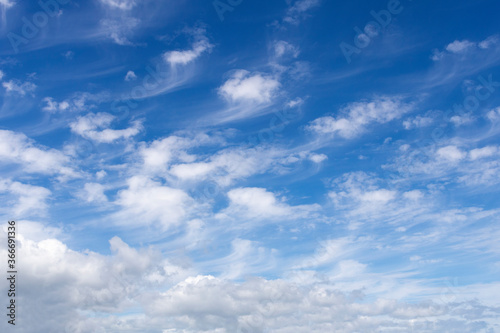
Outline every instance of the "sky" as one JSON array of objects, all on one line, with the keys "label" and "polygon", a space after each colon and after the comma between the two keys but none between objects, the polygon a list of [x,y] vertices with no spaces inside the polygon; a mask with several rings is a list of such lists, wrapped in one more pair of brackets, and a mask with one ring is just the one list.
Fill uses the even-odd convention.
[{"label": "sky", "polygon": [[[500,201],[500,2],[492,0],[375,0],[332,1],[322,0],[174,0],[48,0],[34,1],[0,0],[0,256],[6,273],[8,220],[17,222],[18,269],[15,328],[2,315],[1,332],[265,333],[463,332],[500,333]],[[0,300],[7,307],[7,282],[3,279]]]}]

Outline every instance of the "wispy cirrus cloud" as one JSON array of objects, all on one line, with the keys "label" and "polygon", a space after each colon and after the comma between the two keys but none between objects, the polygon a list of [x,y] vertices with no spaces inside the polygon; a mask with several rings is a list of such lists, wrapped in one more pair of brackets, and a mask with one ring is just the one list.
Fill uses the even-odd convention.
[{"label": "wispy cirrus cloud", "polygon": [[287,10],[286,14],[283,21],[294,25],[298,25],[303,18],[307,17],[307,12],[311,9],[316,7],[320,5],[321,0],[296,0]]}]

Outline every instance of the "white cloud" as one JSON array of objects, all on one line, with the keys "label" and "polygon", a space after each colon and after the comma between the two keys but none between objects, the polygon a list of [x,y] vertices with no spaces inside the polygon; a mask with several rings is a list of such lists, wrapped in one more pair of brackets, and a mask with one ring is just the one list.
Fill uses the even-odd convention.
[{"label": "white cloud", "polygon": [[[19,261],[19,270],[23,272],[23,292],[16,296],[16,302],[23,304],[25,313],[36,313],[44,318],[50,317],[57,320],[41,320],[35,316],[27,316],[19,326],[21,332],[104,332],[123,325],[142,325],[136,328],[144,332],[151,332],[146,323],[125,323],[113,316],[135,306],[148,291],[161,285],[168,286],[183,280],[187,277],[186,270],[171,263],[154,252],[146,249],[134,249],[117,237],[113,237],[109,242],[111,251],[111,255],[102,255],[88,250],[78,251],[71,250],[68,246],[52,236],[53,232],[43,226],[37,227],[33,222],[25,225],[21,223],[17,237],[18,250],[24,259]],[[35,235],[38,240],[26,237],[32,234],[24,231],[24,227],[49,233],[45,235]],[[106,315],[97,320],[86,315],[97,311]],[[0,251],[1,256],[7,257],[6,249],[2,247]],[[122,318],[128,319],[126,315]]]},{"label": "white cloud", "polygon": [[0,0],[0,5],[4,6],[5,8],[9,8],[16,4],[16,2],[12,0]]},{"label": "white cloud", "polygon": [[194,213],[196,208],[192,199],[184,191],[166,186],[142,176],[134,176],[127,181],[128,188],[119,192],[116,204],[120,205],[123,209],[117,214],[120,224],[136,226],[141,225],[154,225],[165,230],[178,225],[187,218],[190,213]]},{"label": "white cloud", "polygon": [[454,125],[458,127],[464,125],[471,123],[476,119],[473,116],[469,115],[462,116],[456,115],[452,117],[451,116],[450,120]]},{"label": "white cloud", "polygon": [[421,198],[418,193],[404,193],[392,184],[388,184],[388,181],[363,172],[350,172],[334,179],[331,184],[332,190],[328,191],[328,196],[331,200],[337,212],[337,218],[346,220],[348,230],[355,230],[366,224],[371,225],[387,220],[398,221],[407,227],[408,222],[407,218],[413,217],[423,213],[422,209],[422,205],[419,201]]},{"label": "white cloud", "polygon": [[95,202],[99,203],[102,202],[107,202],[108,200],[105,194],[104,195],[105,188],[103,185],[96,183],[86,183],[84,186],[83,190],[81,191],[80,196],[82,198],[86,201],[90,203]]},{"label": "white cloud", "polygon": [[272,77],[257,73],[251,73],[245,70],[237,70],[219,89],[219,94],[227,100],[231,102],[269,103],[275,95],[275,92],[279,89],[280,83]]},{"label": "white cloud", "polygon": [[446,50],[452,53],[462,53],[466,51],[471,48],[475,47],[476,45],[477,44],[466,40],[460,41],[457,40],[453,42],[446,46]]},{"label": "white cloud", "polygon": [[0,80],[2,80],[5,75],[5,74],[1,69],[0,71]]},{"label": "white cloud", "polygon": [[403,125],[406,130],[410,130],[416,128],[421,128],[426,127],[432,125],[434,121],[434,117],[424,116],[415,116],[417,117],[406,119],[408,120],[403,121]]},{"label": "white cloud", "polygon": [[482,49],[488,49],[499,42],[499,40],[498,36],[494,35],[496,36],[491,36],[486,39],[478,44],[478,46]]},{"label": "white cloud", "polygon": [[408,199],[413,200],[419,200],[423,198],[424,196],[424,194],[419,190],[413,190],[403,193],[403,196]]},{"label": "white cloud", "polygon": [[296,99],[291,101],[286,104],[287,107],[290,108],[298,107],[304,104],[304,100],[300,98],[298,98]]},{"label": "white cloud", "polygon": [[68,60],[72,60],[75,54],[73,51],[70,50],[64,53],[63,54],[64,57]]},{"label": "white cloud", "polygon": [[315,163],[320,163],[328,159],[328,156],[327,156],[323,154],[311,154],[309,157],[309,159]]},{"label": "white cloud", "polygon": [[[268,331],[288,333],[294,332],[303,333],[335,332],[344,333],[386,331],[408,332],[412,330],[435,332],[452,329],[455,333],[473,332],[475,325],[473,318],[466,320],[460,315],[461,311],[453,311],[449,308],[436,303],[418,304],[409,304],[387,299],[378,299],[366,302],[361,294],[358,299],[354,294],[349,295],[335,290],[328,286],[318,284],[306,289],[299,288],[295,285],[281,280],[272,281],[257,279],[236,285],[230,282],[210,276],[197,276],[180,283],[150,303],[147,311],[156,316],[175,318],[177,327],[184,327],[188,325],[189,329],[182,331],[187,333],[204,331],[213,333],[232,332],[261,332]],[[345,273],[363,270],[363,265],[345,261],[342,265]],[[431,329],[426,328],[430,320],[433,324]],[[168,332],[176,333],[182,330],[174,330]]]},{"label": "white cloud", "polygon": [[54,149],[50,149],[43,147],[37,147],[34,142],[23,134],[10,131],[0,130],[0,163],[4,163],[21,164],[26,172],[32,173],[53,174],[59,174],[63,177],[72,177],[76,176],[76,172],[69,166],[69,158],[59,151]]},{"label": "white cloud", "polygon": [[[442,288],[423,288],[398,276],[399,284],[386,284],[387,275],[376,280],[376,286],[382,285],[383,289],[402,289],[410,300],[415,292],[425,292],[431,299],[435,294],[435,302],[399,302],[381,291],[384,297],[377,297],[363,284],[355,289],[339,289],[340,284],[312,278],[276,279],[250,278],[240,283],[209,275],[200,275],[192,269],[175,265],[153,249],[134,248],[115,236],[109,242],[111,254],[105,255],[87,250],[75,251],[54,237],[54,232],[43,226],[29,223],[29,230],[41,232],[25,234],[22,227],[18,236],[18,248],[23,259],[19,263],[19,270],[23,272],[23,291],[17,298],[26,313],[36,313],[43,318],[54,318],[58,320],[40,320],[38,316],[24,317],[21,332],[106,332],[118,329],[144,332],[193,333],[260,332],[269,331],[287,333],[316,333],[331,332],[348,333],[385,331],[452,332],[461,333],[485,331],[498,325],[498,309],[477,301],[445,299]],[[345,257],[354,243],[344,239],[324,241],[315,253],[315,261],[304,260],[305,268],[337,263],[333,278],[337,281],[357,279],[367,274],[367,265]],[[250,254],[267,255],[247,240],[237,239],[231,243],[233,258],[224,258],[236,273]],[[456,294],[483,298],[487,294],[496,303],[495,297],[498,283],[453,287]],[[5,246],[0,248],[0,256],[7,257]],[[89,315],[97,312],[103,315]]]},{"label": "white cloud", "polygon": [[500,121],[500,107],[497,108],[492,110],[487,113],[486,117],[492,122],[496,122]]},{"label": "white cloud", "polygon": [[218,186],[223,187],[229,186],[237,180],[243,179],[253,175],[262,174],[266,172],[283,173],[289,172],[288,167],[294,164],[309,160],[315,163],[320,163],[326,160],[327,156],[306,151],[291,154],[289,151],[271,146],[267,147],[259,146],[254,148],[228,148],[222,149],[208,156],[197,156],[188,155],[193,161],[186,163],[178,163],[171,166],[170,170],[166,171],[177,178],[179,180],[187,182],[198,182],[207,181]]},{"label": "white cloud", "polygon": [[487,157],[490,157],[500,153],[500,148],[496,146],[489,146],[482,148],[474,149],[469,152],[469,156],[471,160],[475,160]]},{"label": "white cloud", "polygon": [[100,33],[114,41],[114,43],[124,46],[133,46],[134,44],[129,40],[129,36],[133,33],[134,29],[142,22],[138,19],[133,17],[125,17],[119,20],[113,19],[105,19],[101,20],[101,24]]},{"label": "white cloud", "polygon": [[132,81],[137,79],[137,78],[136,74],[132,71],[128,71],[125,77],[125,81]]},{"label": "white cloud", "polygon": [[237,238],[231,241],[231,252],[226,256],[203,262],[201,266],[206,269],[218,274],[221,278],[235,280],[244,278],[250,275],[262,274],[276,267],[276,257],[277,251],[273,249],[268,249],[262,246],[260,246],[258,242]]},{"label": "white cloud", "polygon": [[54,99],[50,97],[47,97],[42,100],[47,104],[41,110],[53,113],[60,111],[65,111],[69,109],[70,105],[67,101],[64,101],[59,103],[55,101],[54,100]]},{"label": "white cloud", "polygon": [[[180,134],[157,140],[149,144],[144,143],[140,144],[137,156],[141,163],[138,167],[147,175],[160,177],[179,186],[199,186],[203,188],[207,186],[221,188],[231,185],[236,181],[258,174],[262,174],[268,171],[283,174],[291,171],[290,165],[310,160],[315,163],[321,163],[327,159],[326,155],[305,151],[297,153],[291,153],[285,149],[272,146],[258,146],[254,148],[242,147],[228,147],[225,137],[216,133],[209,135],[202,133],[195,133],[189,134],[177,133]],[[208,154],[199,152],[201,147],[208,147],[212,152]]]},{"label": "white cloud", "polygon": [[341,238],[339,239],[331,239],[321,242],[315,252],[311,255],[304,258],[297,260],[300,262],[292,268],[296,269],[314,268],[329,264],[340,259],[340,258],[344,257],[354,248],[352,245],[352,241],[346,238]]},{"label": "white cloud", "polygon": [[79,117],[78,120],[70,124],[71,130],[85,138],[101,143],[111,143],[120,139],[127,139],[139,134],[142,129],[142,125],[140,121],[133,122],[133,126],[129,128],[121,130],[115,130],[106,128],[117,118],[107,113],[101,113],[95,114],[91,113],[83,117]]},{"label": "white cloud", "polygon": [[397,193],[398,192],[385,189],[379,189],[381,190],[368,191],[361,194],[360,198],[361,200],[366,202],[381,203],[383,204],[395,199]]},{"label": "white cloud", "polygon": [[341,116],[334,117],[330,116],[322,117],[315,120],[308,126],[308,129],[319,134],[329,134],[347,139],[355,138],[365,132],[368,125],[374,123],[378,123],[383,124],[399,118],[413,109],[412,104],[407,104],[396,98],[381,97],[371,102],[360,102],[352,103],[340,111]]},{"label": "white cloud", "polygon": [[227,217],[232,217],[237,219],[243,217],[251,219],[287,218],[303,218],[320,209],[320,205],[309,205],[291,206],[280,200],[278,200],[274,193],[269,192],[263,188],[237,188],[229,191],[227,195],[230,201],[230,205],[218,215],[220,218]]},{"label": "white cloud", "polygon": [[[457,181],[459,183],[463,183],[469,186],[488,185],[493,185],[499,183],[500,167],[500,163],[496,157],[498,147],[492,146],[481,147],[468,150],[455,144],[450,144],[442,147],[438,147],[434,144],[428,147],[422,148],[416,147],[401,151],[401,155],[395,158],[393,163],[384,166],[384,168],[396,170],[405,177],[409,176],[424,175],[430,178],[437,178]],[[453,173],[454,177],[450,178],[449,173]]]},{"label": "white cloud", "polygon": [[230,200],[231,208],[244,210],[248,214],[254,216],[262,216],[267,217],[287,215],[291,213],[291,207],[278,201],[273,193],[271,193],[262,188],[237,188],[239,189],[234,189],[228,192],[228,196]]},{"label": "white cloud", "polygon": [[114,8],[124,10],[129,10],[136,6],[136,1],[134,0],[100,0],[100,2],[112,8]]},{"label": "white cloud", "polygon": [[438,149],[436,153],[438,157],[449,161],[452,162],[460,161],[466,157],[466,153],[459,149],[458,147],[454,146],[448,146]]},{"label": "white cloud", "polygon": [[79,92],[74,94],[70,97],[60,102],[55,101],[53,97],[46,97],[42,100],[47,104],[41,110],[52,113],[61,112],[73,112],[88,111],[92,109],[96,108],[97,104],[101,103],[108,99],[108,94],[104,93],[94,94],[86,92]]},{"label": "white cloud", "polygon": [[96,178],[99,180],[101,180],[107,176],[107,172],[103,170],[99,171],[96,174]]},{"label": "white cloud", "polygon": [[51,192],[47,189],[42,187],[25,184],[4,179],[0,179],[0,194],[5,193],[9,195],[4,196],[2,201],[7,205],[3,207],[3,211],[9,211],[15,219],[20,219],[29,216],[44,216],[48,207],[46,201],[51,194]]},{"label": "white cloud", "polygon": [[179,179],[188,181],[193,180],[201,181],[209,178],[218,184],[224,186],[230,185],[236,179],[241,179],[253,174],[261,173],[269,168],[276,153],[275,151],[270,151],[266,152],[258,149],[225,149],[209,157],[208,160],[192,163],[179,164],[172,166],[170,172]]},{"label": "white cloud", "polygon": [[287,11],[284,21],[288,23],[296,25],[300,23],[300,20],[306,16],[306,12],[315,7],[319,6],[321,0],[297,0]]},{"label": "white cloud", "polygon": [[29,92],[32,96],[37,86],[34,83],[30,82],[26,82],[22,83],[18,81],[14,80],[11,80],[6,82],[2,82],[3,87],[5,88],[7,92],[13,92],[17,93],[22,96],[25,96]]},{"label": "white cloud", "polygon": [[173,135],[162,139],[156,140],[149,144],[142,144],[139,150],[139,155],[143,163],[143,167],[147,172],[160,173],[165,173],[172,163],[183,163],[194,162],[197,156],[191,155],[187,152],[190,148],[198,147],[203,144],[209,144],[213,139],[202,133],[190,138]]},{"label": "white cloud", "polygon": [[295,58],[299,55],[300,52],[298,48],[291,44],[285,41],[276,41],[273,43],[274,53],[277,58],[280,58],[288,54]]},{"label": "white cloud", "polygon": [[473,42],[466,40],[457,40],[447,45],[444,51],[434,50],[431,60],[438,61],[444,58],[446,55],[453,54],[461,55],[478,48],[483,50],[488,49],[497,44],[499,40],[497,35],[493,35],[480,42]]},{"label": "white cloud", "polygon": [[168,63],[172,66],[181,65],[185,65],[192,62],[201,56],[203,53],[210,52],[214,46],[210,43],[208,39],[205,35],[205,29],[195,29],[194,35],[195,41],[194,41],[190,50],[177,51],[171,51],[164,53],[163,58]]}]

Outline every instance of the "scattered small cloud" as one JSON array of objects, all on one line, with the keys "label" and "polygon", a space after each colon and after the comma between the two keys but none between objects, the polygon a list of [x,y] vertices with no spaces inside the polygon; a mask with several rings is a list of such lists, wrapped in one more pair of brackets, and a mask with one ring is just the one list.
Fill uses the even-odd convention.
[{"label": "scattered small cloud", "polygon": [[116,118],[110,114],[106,113],[92,113],[78,118],[78,120],[70,124],[70,127],[73,132],[83,137],[99,143],[111,143],[120,139],[127,139],[137,135],[142,129],[142,125],[140,121],[134,121],[132,127],[120,130],[116,130],[108,128],[109,126]]},{"label": "scattered small cloud", "polygon": [[283,21],[293,25],[298,25],[303,18],[307,17],[307,12],[311,9],[319,6],[321,2],[320,0],[296,0],[291,7],[289,7],[283,20]]},{"label": "scattered small cloud", "polygon": [[191,49],[179,51],[180,50],[165,52],[163,56],[164,60],[172,66],[181,65],[186,65],[192,62],[201,56],[202,54],[210,52],[214,46],[211,44],[206,36],[206,32],[205,29],[197,28],[192,33],[194,40],[192,44]]},{"label": "scattered small cloud", "polygon": [[132,71],[128,71],[125,77],[125,81],[133,81],[137,79],[137,78],[136,74]]},{"label": "scattered small cloud", "polygon": [[271,101],[280,86],[280,84],[276,79],[271,76],[259,73],[251,73],[245,70],[238,70],[232,74],[230,78],[219,88],[219,94],[225,99],[230,102],[237,103],[243,102],[244,103],[255,103],[259,104],[272,102]]},{"label": "scattered small cloud", "polygon": [[319,118],[311,122],[307,127],[308,130],[318,134],[327,134],[340,137],[346,139],[351,139],[360,135],[366,131],[368,125],[373,123],[384,124],[396,119],[400,118],[405,114],[413,110],[412,104],[405,103],[400,98],[380,97],[370,102],[358,102],[352,103],[340,110],[338,117],[328,116]]}]

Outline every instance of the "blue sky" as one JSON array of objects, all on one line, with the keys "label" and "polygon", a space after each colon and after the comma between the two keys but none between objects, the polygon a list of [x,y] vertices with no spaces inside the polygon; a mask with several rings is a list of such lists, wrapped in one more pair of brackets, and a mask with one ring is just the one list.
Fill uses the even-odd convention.
[{"label": "blue sky", "polygon": [[[299,0],[271,1],[47,0],[28,2],[0,0],[0,214],[3,221],[18,220],[20,256],[18,332],[141,332],[176,333],[207,332],[499,332],[500,208],[498,201],[500,178],[500,37],[497,1],[353,1]],[[6,243],[2,242],[0,253],[6,258]]]}]

